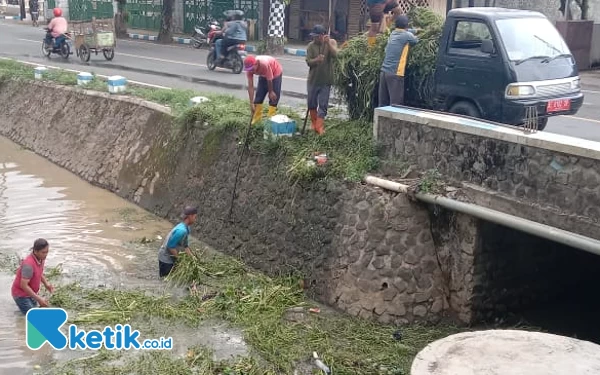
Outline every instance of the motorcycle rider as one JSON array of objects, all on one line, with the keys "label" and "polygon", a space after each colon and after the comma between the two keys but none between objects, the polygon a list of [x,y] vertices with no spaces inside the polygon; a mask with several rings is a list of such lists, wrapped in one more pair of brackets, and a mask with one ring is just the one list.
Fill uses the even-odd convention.
[{"label": "motorcycle rider", "polygon": [[46,40],[46,45],[51,45],[52,41],[59,37],[67,32],[68,28],[68,23],[66,19],[62,15],[62,10],[59,8],[54,8],[53,11],[54,18],[50,22],[47,27],[48,33],[47,31],[45,42]]},{"label": "motorcycle rider", "polygon": [[245,21],[243,21],[243,14],[236,12],[233,16],[233,21],[227,22],[223,31],[223,39],[218,41],[216,47],[218,59],[217,61],[221,64],[223,59],[227,57],[227,49],[231,46],[233,46],[246,43],[247,39],[247,25]]}]

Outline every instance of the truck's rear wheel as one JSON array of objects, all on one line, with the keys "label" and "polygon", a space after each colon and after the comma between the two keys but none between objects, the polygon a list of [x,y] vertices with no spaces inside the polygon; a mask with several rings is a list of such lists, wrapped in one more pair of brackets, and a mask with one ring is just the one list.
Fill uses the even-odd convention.
[{"label": "truck's rear wheel", "polygon": [[449,111],[451,113],[477,118],[481,117],[479,111],[475,105],[469,102],[465,101],[459,101],[452,106]]},{"label": "truck's rear wheel", "polygon": [[537,123],[537,128],[539,131],[543,131],[547,125],[549,119],[547,118],[538,118]]}]

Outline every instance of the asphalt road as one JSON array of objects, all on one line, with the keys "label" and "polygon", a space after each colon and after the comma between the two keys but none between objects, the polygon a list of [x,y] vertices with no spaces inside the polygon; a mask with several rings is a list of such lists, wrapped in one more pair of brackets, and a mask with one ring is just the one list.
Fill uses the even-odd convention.
[{"label": "asphalt road", "polygon": [[[129,80],[161,86],[192,89],[197,91],[227,93],[243,98],[248,98],[245,90],[246,80],[244,74],[236,75],[227,70],[208,71],[205,64],[207,53],[206,49],[196,50],[188,46],[160,45],[148,42],[119,39],[115,59],[111,62],[105,61],[103,55],[93,56],[88,64],[84,64],[74,54],[67,62],[54,55],[48,60],[41,53],[41,42],[44,36],[43,28],[34,28],[28,25],[13,21],[0,21],[0,56],[8,57],[24,61],[75,70],[92,72],[101,75],[123,75]],[[582,73],[582,82],[586,101],[576,116],[562,116],[551,119],[546,131],[600,142],[600,73]],[[279,58],[284,68],[284,75],[282,103],[295,107],[304,105],[303,97],[306,91],[306,77],[308,69],[302,57],[283,56]]]}]

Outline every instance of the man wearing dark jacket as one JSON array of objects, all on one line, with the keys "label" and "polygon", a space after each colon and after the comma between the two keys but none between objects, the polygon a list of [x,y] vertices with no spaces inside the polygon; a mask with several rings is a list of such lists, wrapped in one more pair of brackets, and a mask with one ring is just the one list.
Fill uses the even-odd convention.
[{"label": "man wearing dark jacket", "polygon": [[379,106],[400,105],[404,104],[404,80],[410,47],[417,44],[418,38],[413,34],[417,30],[407,30],[409,21],[407,17],[403,15],[396,18],[395,23],[396,28],[390,35],[385,51],[385,57],[381,68],[379,88]]}]

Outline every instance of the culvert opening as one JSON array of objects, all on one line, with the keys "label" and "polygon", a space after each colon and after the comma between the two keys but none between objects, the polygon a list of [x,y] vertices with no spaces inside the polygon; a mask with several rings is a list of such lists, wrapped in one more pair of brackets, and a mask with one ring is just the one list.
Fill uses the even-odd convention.
[{"label": "culvert opening", "polygon": [[509,228],[491,223],[481,221],[481,243],[475,260],[474,277],[475,283],[472,304],[475,323],[492,324],[507,327],[517,325],[600,343],[600,295],[600,256]]}]

